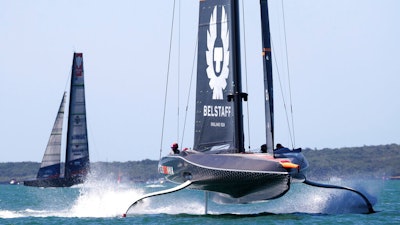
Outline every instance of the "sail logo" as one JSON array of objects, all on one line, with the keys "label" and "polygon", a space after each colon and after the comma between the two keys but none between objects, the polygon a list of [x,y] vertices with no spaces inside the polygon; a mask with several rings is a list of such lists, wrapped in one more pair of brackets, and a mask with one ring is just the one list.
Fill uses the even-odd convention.
[{"label": "sail logo", "polygon": [[81,118],[79,116],[75,116],[74,121],[76,125],[79,125],[81,121]]},{"label": "sail logo", "polygon": [[208,117],[231,117],[231,115],[232,111],[231,106],[220,106],[204,105],[203,110],[203,116]]},{"label": "sail logo", "polygon": [[212,100],[223,100],[223,91],[227,85],[226,79],[228,78],[229,74],[229,60],[230,56],[229,51],[229,33],[227,19],[227,14],[224,7],[222,7],[221,23],[220,30],[220,35],[217,34],[217,6],[215,6],[211,15],[209,24],[209,28],[207,34],[207,44],[206,59],[207,67],[206,72],[209,79],[210,79],[209,84],[210,87],[213,91]]},{"label": "sail logo", "polygon": [[82,63],[83,61],[81,53],[80,55],[78,55],[75,59],[75,70],[76,72],[75,71],[76,76],[82,76]]}]

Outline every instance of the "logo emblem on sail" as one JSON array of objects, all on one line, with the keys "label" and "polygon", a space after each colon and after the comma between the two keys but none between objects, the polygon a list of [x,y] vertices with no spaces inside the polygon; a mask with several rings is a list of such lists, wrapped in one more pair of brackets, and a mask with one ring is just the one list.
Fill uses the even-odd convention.
[{"label": "logo emblem on sail", "polygon": [[209,29],[207,33],[207,42],[206,61],[208,66],[206,70],[208,78],[210,79],[209,84],[210,87],[213,91],[212,99],[217,100],[223,99],[223,91],[226,87],[227,83],[226,80],[229,75],[229,57],[230,57],[228,49],[229,49],[229,34],[227,20],[227,15],[223,6],[222,8],[221,23],[219,39],[217,33],[217,7],[214,7],[213,13],[212,13],[210,18]]},{"label": "logo emblem on sail", "polygon": [[74,121],[76,125],[80,124],[81,120],[79,116],[75,116]]},{"label": "logo emblem on sail", "polygon": [[75,59],[75,66],[76,76],[82,76],[82,64],[83,60],[81,55],[78,55]]}]

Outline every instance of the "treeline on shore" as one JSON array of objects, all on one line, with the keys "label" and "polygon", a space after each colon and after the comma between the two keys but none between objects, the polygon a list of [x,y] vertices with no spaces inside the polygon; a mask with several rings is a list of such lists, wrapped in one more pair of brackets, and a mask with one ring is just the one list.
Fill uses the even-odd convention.
[{"label": "treeline on shore", "polygon": [[[388,145],[370,146],[330,149],[303,149],[303,153],[309,162],[310,166],[306,176],[310,179],[317,180],[325,180],[333,177],[344,178],[358,178],[379,179],[400,176],[400,145],[393,144]],[[157,180],[163,177],[157,171],[158,160],[147,160],[122,162],[91,162],[91,169],[92,176],[102,179],[115,180],[119,179],[123,182],[143,182]],[[40,166],[40,162],[4,162],[0,164],[0,183],[7,183],[12,179],[19,181],[35,178],[38,170]]]}]

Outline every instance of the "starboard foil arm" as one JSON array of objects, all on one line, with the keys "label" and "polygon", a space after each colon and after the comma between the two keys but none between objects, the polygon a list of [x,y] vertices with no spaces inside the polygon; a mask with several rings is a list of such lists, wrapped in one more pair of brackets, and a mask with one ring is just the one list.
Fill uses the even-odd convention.
[{"label": "starboard foil arm", "polygon": [[324,188],[329,188],[346,190],[351,191],[361,196],[367,205],[368,209],[368,213],[373,213],[375,212],[372,206],[372,205],[366,196],[360,192],[354,189],[347,187],[334,185],[328,184],[324,184],[315,182],[305,179],[303,183],[307,184],[307,185]]},{"label": "starboard foil arm", "polygon": [[162,195],[175,192],[183,189],[189,186],[192,182],[193,181],[188,180],[187,181],[175,187],[168,189],[160,191],[149,193],[142,196],[135,200],[129,207],[123,215],[123,217],[126,217],[127,214],[130,209],[131,208],[137,204],[140,201],[146,198],[155,196]]}]

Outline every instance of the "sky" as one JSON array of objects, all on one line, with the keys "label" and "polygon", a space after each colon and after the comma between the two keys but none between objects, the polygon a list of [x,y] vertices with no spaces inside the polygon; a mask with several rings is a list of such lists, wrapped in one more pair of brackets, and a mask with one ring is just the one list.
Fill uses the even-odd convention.
[{"label": "sky", "polygon": [[[22,1],[0,0],[0,142],[0,162],[41,161],[54,121],[62,95],[67,86],[74,52],[83,52],[90,155],[91,161],[134,161],[146,159],[158,160],[160,155],[168,154],[170,144],[176,140],[185,147],[191,147],[193,143],[194,95],[194,84],[189,85],[195,53],[199,0],[176,0],[174,23],[172,19],[174,0],[134,1],[129,0],[107,1],[50,0]],[[400,0],[285,0],[270,0],[270,19],[274,58],[275,86],[275,141],[288,146],[317,149],[400,143],[399,117],[400,113],[400,73],[399,58],[400,46]],[[260,29],[258,1],[245,0],[244,8],[242,55],[246,56],[246,64],[242,67],[247,77],[244,87],[249,94],[249,101],[245,106],[246,147],[257,148],[265,141],[264,124]],[[164,98],[167,104],[164,118]],[[187,117],[184,123],[187,106]]]}]

